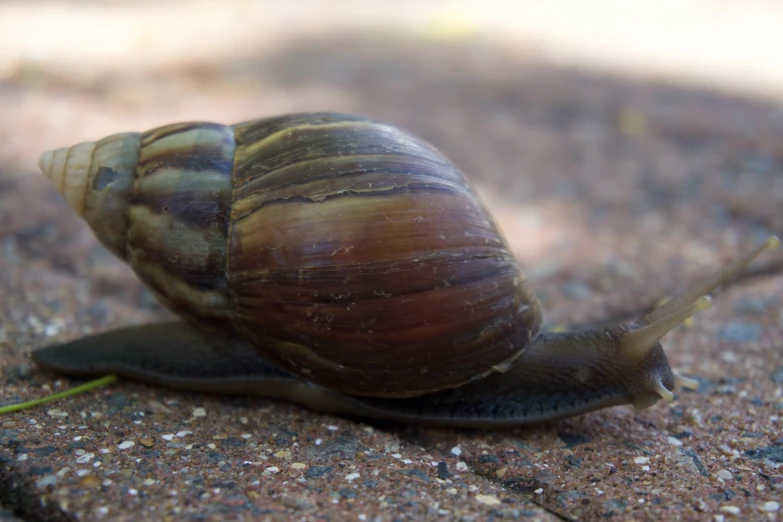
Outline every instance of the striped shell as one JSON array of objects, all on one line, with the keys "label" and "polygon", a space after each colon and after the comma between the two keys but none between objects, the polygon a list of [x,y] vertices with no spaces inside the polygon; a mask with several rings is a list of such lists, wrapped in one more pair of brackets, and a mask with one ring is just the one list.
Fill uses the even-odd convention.
[{"label": "striped shell", "polygon": [[175,124],[140,133],[125,133],[41,155],[40,167],[108,249],[127,262],[164,305],[204,331],[235,335],[254,344],[266,357],[328,388],[359,395],[407,397],[455,386],[504,369],[540,330],[540,311],[503,236],[459,170],[422,139],[383,123],[345,114],[313,113],[281,116],[229,126],[207,123]]}]

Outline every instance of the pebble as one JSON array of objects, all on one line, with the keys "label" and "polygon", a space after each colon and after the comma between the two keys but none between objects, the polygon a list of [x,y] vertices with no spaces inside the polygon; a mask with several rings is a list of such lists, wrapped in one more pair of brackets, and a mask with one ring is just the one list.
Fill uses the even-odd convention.
[{"label": "pebble", "polygon": [[308,466],[306,464],[302,463],[294,463],[290,465],[293,469],[302,470],[300,469],[304,469]]},{"label": "pebble", "polygon": [[725,505],[727,506],[722,506],[720,507],[720,511],[734,515],[738,515],[742,511],[738,507],[730,505]]},{"label": "pebble", "polygon": [[738,344],[757,341],[760,337],[763,329],[760,325],[749,322],[736,320],[730,322],[718,332],[719,337],[723,340],[730,343]]},{"label": "pebble", "polygon": [[262,474],[267,476],[279,473],[280,469],[277,467],[272,466],[265,469]]},{"label": "pebble", "polygon": [[462,451],[460,447],[458,446],[456,446],[451,449],[451,453],[456,456],[460,456],[462,453]]},{"label": "pebble", "polygon": [[722,469],[717,472],[717,476],[724,480],[733,480],[733,476],[731,472],[727,470],[723,469]]},{"label": "pebble", "polygon": [[201,407],[195,407],[193,411],[192,416],[195,417],[204,417],[206,416],[206,412],[205,408]]},{"label": "pebble", "polygon": [[667,442],[671,445],[676,447],[680,447],[683,445],[682,441],[681,441],[675,437],[669,436],[667,438]]},{"label": "pebble", "polygon": [[127,449],[132,447],[136,444],[132,441],[125,441],[118,445],[118,447],[122,450]]},{"label": "pebble", "polygon": [[36,483],[36,487],[41,488],[56,485],[57,481],[56,475],[47,475],[39,479]]},{"label": "pebble", "polygon": [[480,494],[476,496],[476,500],[481,503],[487,505],[491,506],[500,504],[501,502],[496,496],[490,495],[482,495]]},{"label": "pebble", "polygon": [[635,457],[633,461],[637,464],[648,464],[649,462],[649,457]]},{"label": "pebble", "polygon": [[778,502],[774,501],[767,501],[759,507],[760,510],[766,512],[776,512],[780,510],[780,505]]},{"label": "pebble", "polygon": [[84,488],[97,488],[101,483],[100,479],[94,475],[85,475],[79,482],[79,487]]},{"label": "pebble", "polygon": [[152,447],[154,443],[153,443],[152,439],[146,438],[143,438],[139,439],[139,441],[143,446],[148,448]]},{"label": "pebble", "polygon": [[77,463],[82,464],[90,462],[94,457],[94,453],[86,453],[78,458],[76,461]]}]

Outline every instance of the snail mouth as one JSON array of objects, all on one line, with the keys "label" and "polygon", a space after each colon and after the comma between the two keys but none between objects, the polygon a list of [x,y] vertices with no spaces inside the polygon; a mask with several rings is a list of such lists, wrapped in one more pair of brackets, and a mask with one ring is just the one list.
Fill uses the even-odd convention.
[{"label": "snail mouth", "polygon": [[698,381],[673,373],[673,379],[667,379],[673,381],[671,386],[667,386],[664,382],[663,376],[655,376],[645,385],[643,389],[631,395],[631,402],[636,410],[644,410],[654,405],[661,399],[670,402],[674,400],[674,392],[676,387],[686,388],[692,390],[697,390],[699,386]]}]

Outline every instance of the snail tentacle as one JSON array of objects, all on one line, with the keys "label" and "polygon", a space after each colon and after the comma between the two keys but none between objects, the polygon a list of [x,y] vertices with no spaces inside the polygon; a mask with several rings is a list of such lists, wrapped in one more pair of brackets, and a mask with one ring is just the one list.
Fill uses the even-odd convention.
[{"label": "snail tentacle", "polygon": [[710,276],[669,301],[640,318],[636,324],[645,325],[651,324],[696,301],[702,297],[712,293],[729,279],[735,276],[765,251],[777,248],[780,244],[780,240],[777,236],[771,235],[763,243]]}]

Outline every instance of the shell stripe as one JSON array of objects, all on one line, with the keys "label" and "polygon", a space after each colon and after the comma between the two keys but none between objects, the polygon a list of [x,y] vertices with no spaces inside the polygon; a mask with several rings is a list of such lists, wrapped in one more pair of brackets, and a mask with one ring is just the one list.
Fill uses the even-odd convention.
[{"label": "shell stripe", "polygon": [[143,134],[129,216],[128,249],[134,265],[162,301],[180,312],[187,318],[197,318],[226,320],[229,308],[226,269],[226,238],[229,224],[234,147],[233,132],[230,127],[214,124],[189,123],[172,125]]},{"label": "shell stripe", "polygon": [[[443,164],[423,158],[414,163],[409,160],[401,160],[400,155],[385,154],[356,154],[333,157],[306,159],[268,171],[261,176],[248,178],[242,183],[235,183],[236,190],[243,192],[260,192],[274,190],[286,190],[296,187],[327,181],[331,183],[345,180],[352,182],[351,178],[357,178],[356,183],[361,182],[365,185],[385,184],[389,185],[410,183],[411,178],[425,180],[450,187],[454,190],[468,192],[464,183],[443,179],[438,170],[443,168]],[[372,180],[371,175],[376,175]]]},{"label": "shell stripe", "polygon": [[394,155],[428,160],[448,167],[434,149],[410,138],[396,129],[367,121],[361,122],[350,121],[317,125],[305,125],[285,127],[268,136],[252,141],[259,135],[258,128],[264,128],[264,124],[256,124],[249,127],[240,125],[236,127],[236,139],[241,151],[236,160],[235,167],[235,184],[241,184],[248,178],[266,174],[271,171],[306,160],[364,155]]}]

